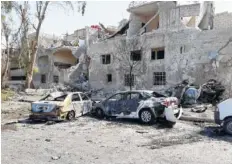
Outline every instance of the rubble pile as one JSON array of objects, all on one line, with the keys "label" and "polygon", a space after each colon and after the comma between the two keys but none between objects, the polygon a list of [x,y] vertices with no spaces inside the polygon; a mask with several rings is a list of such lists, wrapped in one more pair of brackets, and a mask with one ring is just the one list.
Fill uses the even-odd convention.
[{"label": "rubble pile", "polygon": [[189,85],[189,80],[185,80],[179,84],[164,91],[164,93],[157,93],[158,96],[162,95],[166,97],[166,96],[170,96],[177,97],[179,100],[179,104],[183,107],[193,107],[197,105],[198,104],[207,103],[215,105],[216,104],[222,100],[222,96],[225,90],[225,87],[219,82],[213,79],[211,79],[202,85],[190,84]]}]

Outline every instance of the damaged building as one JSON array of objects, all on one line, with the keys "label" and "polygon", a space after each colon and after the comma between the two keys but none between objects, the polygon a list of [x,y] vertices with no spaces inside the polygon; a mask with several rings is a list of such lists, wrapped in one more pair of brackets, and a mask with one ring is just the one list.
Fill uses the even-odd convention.
[{"label": "damaged building", "polygon": [[[45,88],[43,89],[51,88],[58,84],[63,84],[72,82],[78,84],[78,80],[82,77],[86,78],[87,74],[86,51],[85,41],[86,35],[85,31],[83,29],[76,31],[71,35],[67,35],[63,38],[59,38],[57,37],[44,34],[40,37],[37,51],[36,62],[36,71],[34,71],[33,80],[33,88]],[[26,77],[25,68],[18,62],[18,58],[14,58],[17,60],[12,60],[10,64],[10,78],[8,84],[12,87],[17,87],[15,88],[22,87],[25,83]],[[29,37],[34,37],[34,34],[30,34]],[[83,81],[87,81],[87,79],[83,79]]]},{"label": "damaged building", "polygon": [[130,19],[114,33],[102,40],[88,44],[87,53],[91,59],[89,70],[89,77],[90,87],[94,89],[99,89],[103,88],[102,94],[106,95],[121,90],[127,90],[131,87],[134,89],[145,89],[158,90],[165,89],[180,82],[185,79],[189,79],[190,83],[201,84],[210,79],[215,79],[221,82],[228,89],[224,92],[227,96],[231,94],[232,84],[232,13],[223,13],[215,14],[215,8],[214,3],[209,1],[182,5],[174,1],[163,2],[157,1],[152,2],[131,2],[127,11],[130,12]]}]

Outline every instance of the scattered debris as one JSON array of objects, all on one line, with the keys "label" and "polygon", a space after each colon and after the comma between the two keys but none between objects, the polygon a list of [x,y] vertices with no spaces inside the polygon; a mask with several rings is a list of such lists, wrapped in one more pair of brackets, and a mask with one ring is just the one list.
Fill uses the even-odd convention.
[{"label": "scattered debris", "polygon": [[209,108],[205,105],[196,105],[195,107],[191,108],[191,111],[197,113],[203,113],[204,112]]},{"label": "scattered debris", "polygon": [[45,141],[50,142],[51,142],[51,139],[45,139]]},{"label": "scattered debris", "polygon": [[143,134],[144,133],[148,133],[148,131],[142,131],[138,130],[135,132]]},{"label": "scattered debris", "polygon": [[52,125],[57,123],[54,121],[48,121],[44,124],[47,125]]},{"label": "scattered debris", "polygon": [[51,159],[53,160],[57,160],[61,158],[61,156],[52,156]]}]

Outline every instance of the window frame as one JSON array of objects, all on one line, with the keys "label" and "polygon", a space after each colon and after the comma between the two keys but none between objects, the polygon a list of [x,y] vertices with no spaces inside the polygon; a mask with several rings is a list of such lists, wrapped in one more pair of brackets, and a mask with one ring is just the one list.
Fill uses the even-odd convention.
[{"label": "window frame", "polygon": [[[41,77],[40,82],[43,84],[45,84],[47,80],[46,78],[46,74],[41,74]],[[43,77],[44,77],[44,78],[43,79]]]},{"label": "window frame", "polygon": [[[133,61],[138,62],[142,60],[142,51],[140,50],[134,50],[136,51],[131,51],[130,54],[130,60]],[[136,60],[134,56],[135,54],[138,55],[137,53],[139,52],[139,58],[137,59]]]},{"label": "window frame", "polygon": [[[53,83],[54,83],[58,84],[59,82],[59,76],[57,75],[53,75]],[[56,76],[58,80],[57,81],[56,83],[55,78]]]},{"label": "window frame", "polygon": [[[112,74],[107,74],[107,83],[111,83],[112,82]],[[109,78],[109,77],[111,77]],[[109,80],[110,79],[110,80]]]},{"label": "window frame", "polygon": [[111,55],[109,54],[103,54],[105,55],[101,55],[101,63],[105,65],[110,64],[111,64]]},{"label": "window frame", "polygon": [[[151,60],[161,60],[165,59],[165,47],[161,47],[159,48],[152,48],[151,51]],[[163,58],[158,58],[158,52],[162,52],[163,50]]]},{"label": "window frame", "polygon": [[[158,86],[162,85],[166,85],[167,84],[166,79],[166,72],[153,72],[153,85]],[[157,80],[158,79],[160,80]]]}]

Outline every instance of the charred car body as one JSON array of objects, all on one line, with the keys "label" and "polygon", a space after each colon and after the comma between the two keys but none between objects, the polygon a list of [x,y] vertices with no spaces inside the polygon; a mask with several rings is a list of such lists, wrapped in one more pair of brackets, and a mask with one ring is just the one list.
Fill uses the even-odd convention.
[{"label": "charred car body", "polygon": [[97,117],[102,118],[106,116],[113,116],[119,118],[135,118],[140,119],[141,123],[151,124],[156,120],[159,118],[164,118],[167,122],[168,120],[169,125],[173,125],[177,122],[175,121],[180,117],[182,113],[182,109],[177,106],[178,101],[177,98],[173,97],[166,97],[168,98],[162,97],[157,98],[153,96],[153,91],[140,90],[135,90],[137,91],[129,91],[119,92],[100,102],[95,104],[93,108],[93,112]]},{"label": "charred car body", "polygon": [[177,97],[179,101],[179,105],[181,105],[183,107],[192,107],[197,104],[206,103],[210,103],[214,105],[215,105],[222,100],[222,95],[225,90],[225,87],[219,82],[213,79],[212,79],[201,85],[200,86],[193,84],[189,84],[189,80],[185,80],[181,83],[175,86],[168,89],[163,92],[157,93],[159,92],[155,92],[157,95],[163,97],[161,96],[167,97],[171,96],[173,97]]},{"label": "charred car body", "polygon": [[90,112],[92,108],[92,103],[90,99],[84,94],[80,92],[72,92],[74,93],[66,92],[68,93],[62,92],[55,92],[50,94],[49,94],[45,97],[39,101],[33,102],[31,105],[31,115],[28,117],[33,120],[66,120],[64,119],[71,120],[75,118],[75,117],[79,115],[83,115]]}]

